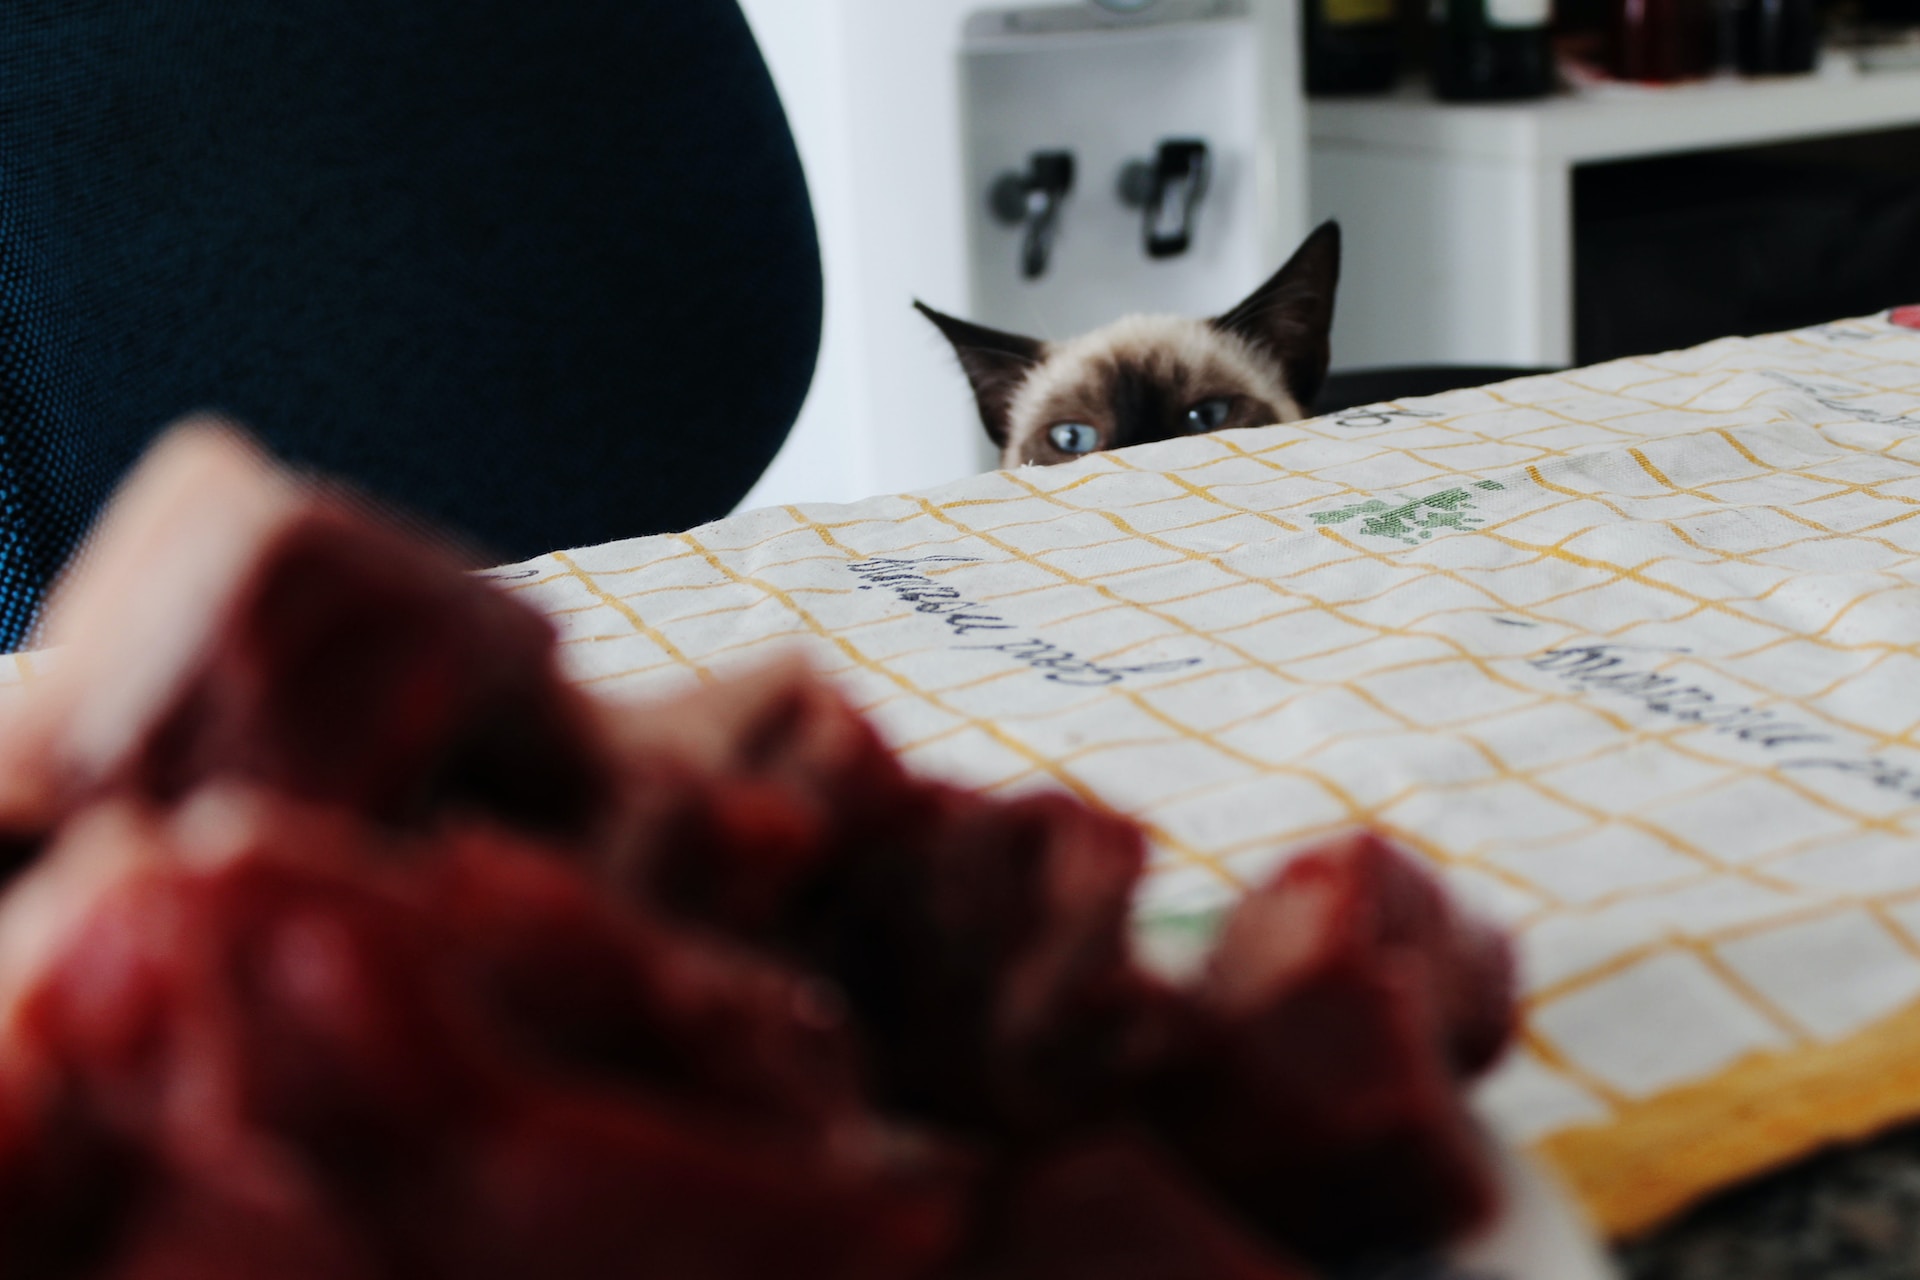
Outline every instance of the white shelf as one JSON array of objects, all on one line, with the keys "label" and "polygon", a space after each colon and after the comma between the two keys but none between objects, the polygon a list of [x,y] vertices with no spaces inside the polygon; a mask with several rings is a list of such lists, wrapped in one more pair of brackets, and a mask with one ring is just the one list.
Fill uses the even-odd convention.
[{"label": "white shelf", "polygon": [[1830,59],[1819,74],[1765,79],[1727,79],[1668,87],[1601,85],[1522,104],[1444,104],[1419,87],[1379,99],[1315,100],[1309,108],[1311,195],[1315,218],[1340,218],[1348,235],[1333,347],[1336,367],[1430,363],[1565,365],[1573,359],[1573,171],[1581,164],[1740,147],[1920,126],[1920,71],[1857,72],[1844,60]]},{"label": "white shelf", "polygon": [[1920,124],[1920,71],[1855,72],[1846,62],[1831,62],[1817,75],[1756,79],[1727,78],[1672,86],[1611,85],[1574,90],[1539,101],[1508,104],[1452,104],[1437,102],[1423,86],[1378,99],[1316,100],[1308,108],[1311,144],[1445,155],[1522,164],[1572,164],[1785,141]]}]

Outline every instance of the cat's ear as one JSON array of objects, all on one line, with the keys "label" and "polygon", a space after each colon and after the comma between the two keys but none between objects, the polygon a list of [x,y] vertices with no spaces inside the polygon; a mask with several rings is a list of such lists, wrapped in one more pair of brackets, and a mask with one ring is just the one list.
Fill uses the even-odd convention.
[{"label": "cat's ear", "polygon": [[1290,392],[1304,410],[1309,409],[1325,377],[1330,358],[1330,332],[1340,265],[1341,236],[1338,223],[1329,219],[1312,232],[1280,270],[1232,310],[1210,321],[1215,327],[1248,340],[1280,363]]},{"label": "cat's ear", "polygon": [[974,392],[983,424],[994,444],[1004,447],[1007,442],[1010,411],[1014,395],[1029,373],[1045,358],[1046,345],[1040,340],[998,331],[943,314],[916,300],[913,306],[937,326],[953,346]]}]

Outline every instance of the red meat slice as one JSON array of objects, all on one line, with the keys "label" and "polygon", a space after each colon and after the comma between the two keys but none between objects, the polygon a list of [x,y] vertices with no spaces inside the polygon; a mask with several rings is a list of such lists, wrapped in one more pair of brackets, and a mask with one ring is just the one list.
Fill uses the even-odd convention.
[{"label": "red meat slice", "polygon": [[241,1280],[258,1276],[281,1280],[387,1280],[395,1273],[370,1250],[369,1242],[353,1238],[338,1215],[311,1201],[297,1186],[276,1186],[274,1192],[235,1199],[212,1187],[181,1182],[155,1182],[149,1195],[130,1207],[124,1219],[103,1236],[108,1257],[84,1270],[26,1270],[28,1276],[84,1276],[101,1280]]},{"label": "red meat slice", "polygon": [[1425,872],[1376,837],[1359,834],[1302,854],[1232,914],[1195,997],[1199,1034],[1151,1088],[1162,1132],[1214,1188],[1268,1235],[1322,1261],[1385,1253],[1438,1240],[1481,1223],[1494,1208],[1495,1189],[1480,1138],[1465,1110],[1456,1082],[1460,1063],[1483,1064],[1505,1036],[1480,1004],[1460,998],[1470,981],[1490,985],[1485,1004],[1510,1008],[1503,944],[1453,912]]},{"label": "red meat slice", "polygon": [[1303,854],[1235,911],[1201,980],[1178,990],[1142,972],[1129,947],[1129,909],[1145,856],[1136,826],[1060,795],[999,801],[913,778],[833,688],[792,664],[649,707],[599,707],[562,682],[548,625],[433,546],[277,474],[230,433],[203,428],[174,437],[141,469],[54,612],[69,651],[23,712],[0,730],[0,916],[0,1275],[10,1280],[186,1280],[676,1276],[676,1280],[1006,1280],[1099,1274],[1119,1280],[1285,1280],[1305,1274],[1275,1251],[1337,1261],[1438,1240],[1490,1211],[1492,1179],[1459,1089],[1497,1057],[1513,1027],[1511,958],[1501,938],[1457,911],[1418,863],[1368,835]]},{"label": "red meat slice", "polygon": [[[298,808],[266,805],[252,829],[199,805],[166,822],[121,805],[83,817],[7,902],[59,883],[67,922],[14,977],[4,1041],[14,1099],[56,1096],[73,1120],[56,1132],[28,1127],[31,1177],[79,1163],[61,1191],[71,1203],[115,1205],[106,1260],[74,1275],[239,1277],[311,1228],[317,1256],[380,1259],[383,1275],[434,1277],[657,1275],[656,1260],[690,1278],[776,1274],[882,1280],[923,1275],[942,1261],[956,1237],[967,1166],[941,1145],[901,1135],[856,1108],[836,1051],[772,1061],[780,1042],[808,1047],[841,1031],[769,998],[796,985],[745,973],[703,990],[680,979],[709,962],[660,939],[640,939],[582,894],[528,886],[568,864],[485,841],[413,850],[405,857],[336,842],[351,824],[301,823]],[[601,951],[579,974],[594,982],[610,1028],[673,1050],[660,1072],[641,1054],[584,1062],[566,1018],[546,1009],[529,1019],[514,997],[561,973],[543,951],[567,924]],[[55,1251],[36,1221],[14,1215],[37,1197],[7,1197],[0,1214],[0,1273],[37,1278],[22,1262]],[[626,985],[640,1009],[620,1007]]]},{"label": "red meat slice", "polygon": [[1163,1153],[1138,1137],[1115,1136],[1085,1140],[1040,1160],[1016,1178],[1009,1189],[999,1229],[988,1236],[984,1259],[965,1272],[965,1280],[1308,1280],[1304,1268],[1276,1256],[1218,1208]]},{"label": "red meat slice", "polygon": [[1136,827],[1059,795],[1041,795],[994,805],[945,789],[928,789],[915,825],[841,853],[796,902],[782,926],[781,945],[841,984],[872,1047],[880,1096],[892,1107],[956,1126],[1006,1133],[1044,1132],[1106,1114],[1130,1083],[1128,1064],[1144,1049],[1135,1042],[1138,1009],[1151,985],[1131,961],[1127,913],[1145,853]]},{"label": "red meat slice", "polygon": [[613,733],[639,816],[613,877],[627,894],[756,945],[773,948],[821,971],[845,992],[869,1045],[880,1098],[895,1109],[969,1129],[1043,1131],[1112,1111],[1130,1085],[1129,1064],[1148,1051],[1138,1007],[1165,995],[1132,964],[1127,921],[1145,850],[1136,826],[1056,794],[1002,803],[909,778],[866,723],[831,688],[800,666],[788,664],[738,682],[698,691],[660,709],[616,715]]},{"label": "red meat slice", "polygon": [[[473,1154],[474,1213],[422,1226],[425,1241],[450,1259],[440,1276],[512,1279],[532,1274],[579,1279],[670,1276],[701,1280],[747,1280],[767,1276],[876,1280],[932,1275],[957,1243],[961,1221],[952,1181],[934,1161],[925,1177],[895,1174],[884,1181],[857,1169],[884,1154],[866,1151],[851,1170],[821,1159],[808,1166],[662,1114],[597,1105],[589,1098],[550,1095],[486,1135]],[[907,1170],[921,1167],[916,1153],[892,1157]]]},{"label": "red meat slice", "polygon": [[199,669],[188,674],[131,765],[142,792],[170,800],[211,779],[236,775],[299,797],[340,804],[388,822],[417,822],[447,811],[490,816],[522,828],[561,837],[584,837],[603,815],[612,788],[586,712],[555,671],[552,633],[544,621],[395,531],[318,504],[289,519],[262,548],[258,559],[227,603],[228,616]]},{"label": "red meat slice", "polygon": [[1470,1078],[1487,1070],[1505,1048],[1515,1022],[1513,959],[1506,937],[1492,927],[1461,912],[1423,865],[1373,833],[1356,832],[1325,843],[1294,858],[1265,890],[1248,895],[1229,918],[1209,966],[1208,997],[1219,1007],[1241,1012],[1256,1009],[1315,969],[1341,960],[1360,967],[1372,956],[1407,952],[1417,958],[1425,999],[1437,1014],[1448,1061],[1455,1074]]},{"label": "red meat slice", "polygon": [[672,911],[743,939],[772,941],[795,898],[830,862],[842,861],[857,847],[886,838],[925,815],[924,786],[912,782],[869,724],[834,690],[800,662],[788,661],[657,704],[606,707],[606,719],[623,791],[625,820],[605,863],[612,884],[633,899],[658,902]]},{"label": "red meat slice", "polygon": [[91,1276],[113,1239],[126,1206],[138,1164],[136,1154],[119,1146],[73,1110],[72,1100],[35,1089],[11,1061],[0,1075],[0,1275],[28,1280]]},{"label": "red meat slice", "polygon": [[832,1124],[867,1123],[860,1068],[846,1005],[833,985],[721,939],[617,908],[564,859],[493,828],[447,832],[424,868],[424,904],[447,935],[462,984],[484,1002],[497,1027],[528,1053],[604,1081],[645,1080],[650,1088],[735,1121],[822,1133]]},{"label": "red meat slice", "polygon": [[70,644],[41,694],[0,740],[0,831],[44,831],[65,808],[108,787],[129,787],[155,801],[172,802],[213,778],[240,778],[395,823],[416,823],[449,811],[483,813],[543,834],[582,837],[605,817],[612,786],[591,711],[555,670],[552,631],[545,621],[467,573],[452,555],[329,496],[284,481],[233,434],[206,427],[171,434],[134,476],[92,545],[85,572],[56,599],[50,627]]}]

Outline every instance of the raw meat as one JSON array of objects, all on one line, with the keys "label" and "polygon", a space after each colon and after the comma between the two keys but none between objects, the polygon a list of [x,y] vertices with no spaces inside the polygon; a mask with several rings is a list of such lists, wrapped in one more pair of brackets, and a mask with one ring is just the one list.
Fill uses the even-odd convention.
[{"label": "raw meat", "polygon": [[243,777],[305,798],[342,804],[388,822],[417,824],[447,810],[470,810],[557,837],[581,837],[605,813],[612,784],[595,717],[585,700],[559,679],[545,622],[464,573],[454,555],[358,508],[344,496],[292,484],[229,430],[203,425],[175,434],[154,452],[105,520],[79,576],[57,593],[48,630],[67,644],[50,680],[24,715],[0,735],[0,832],[38,834],[66,807],[107,789],[126,788],[168,803],[216,777]]},{"label": "raw meat", "polygon": [[164,443],[119,501],[49,624],[65,651],[0,737],[0,1267],[7,1280],[345,1280],[674,1277],[678,1280],[1281,1280],[1469,1229],[1493,1209],[1490,1169],[1460,1092],[1503,1048],[1514,1018],[1506,942],[1456,909],[1417,861],[1372,835],[1341,838],[1300,854],[1234,911],[1202,976],[1179,986],[1148,973],[1132,953],[1128,917],[1147,851],[1135,825],[1060,794],[996,800],[911,776],[835,690],[792,661],[645,706],[593,702],[563,681],[548,624],[432,545],[341,495],[284,479],[230,431],[202,425]]},{"label": "raw meat", "polygon": [[1332,840],[1291,860],[1271,883],[1249,895],[1230,917],[1195,995],[1197,1020],[1182,1048],[1155,1083],[1153,1105],[1164,1135],[1223,1196],[1272,1236],[1320,1259],[1344,1259],[1411,1246],[1480,1225],[1495,1208],[1492,1173],[1455,1081],[1487,1067],[1512,1027],[1511,966],[1504,941],[1485,926],[1462,918],[1410,858],[1370,834]]},{"label": "raw meat", "polygon": [[[911,1276],[927,1274],[956,1240],[971,1162],[941,1142],[884,1125],[859,1104],[844,1024],[800,993],[807,980],[607,910],[561,860],[495,837],[428,841],[398,851],[350,819],[253,797],[213,797],[173,819],[110,803],[77,818],[47,868],[80,857],[99,874],[67,886],[69,925],[11,989],[9,1098],[58,1098],[58,1126],[26,1116],[21,1188],[0,1202],[0,1274],[250,1276],[290,1242],[331,1262],[316,1274],[467,1277],[542,1276]],[[98,1270],[48,1268],[74,1228],[38,1213],[45,1204],[111,1206],[91,1222]],[[526,1005],[540,982],[575,981],[539,1008]]]},{"label": "raw meat", "polygon": [[1205,1197],[1171,1158],[1137,1135],[1118,1133],[1090,1138],[1037,1159],[1013,1180],[997,1213],[988,1215],[986,1261],[963,1280],[1058,1280],[1062,1277],[1097,1277],[1101,1280],[1306,1280],[1308,1271],[1265,1248]]}]

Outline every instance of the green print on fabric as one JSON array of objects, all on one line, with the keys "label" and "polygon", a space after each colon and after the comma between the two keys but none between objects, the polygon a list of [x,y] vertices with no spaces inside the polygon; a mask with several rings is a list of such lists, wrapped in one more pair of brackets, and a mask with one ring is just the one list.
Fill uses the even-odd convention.
[{"label": "green print on fabric", "polygon": [[[1407,545],[1417,545],[1442,530],[1472,530],[1484,522],[1473,505],[1473,495],[1468,488],[1453,488],[1409,502],[1396,504],[1376,499],[1331,511],[1312,513],[1311,518],[1317,525],[1326,526],[1361,520],[1357,532],[1371,536],[1391,538]],[[1479,481],[1472,484],[1471,489],[1486,491],[1502,490],[1505,486],[1493,481]]]}]

